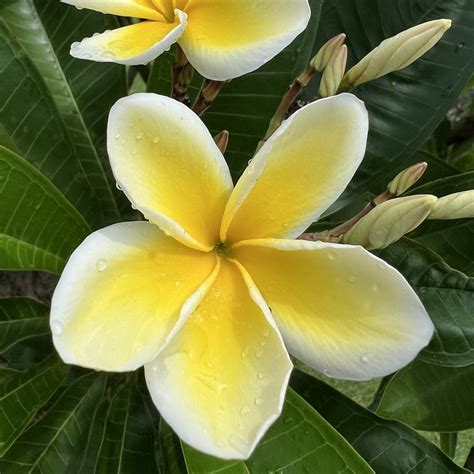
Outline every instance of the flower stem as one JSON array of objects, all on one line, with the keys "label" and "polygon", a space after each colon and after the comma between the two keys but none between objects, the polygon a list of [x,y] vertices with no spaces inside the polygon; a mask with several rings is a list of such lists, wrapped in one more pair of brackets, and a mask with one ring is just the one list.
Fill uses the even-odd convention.
[{"label": "flower stem", "polygon": [[173,85],[172,94],[173,98],[187,105],[190,105],[190,100],[187,92],[194,75],[194,68],[189,62],[182,49],[178,45],[175,60],[172,70]]},{"label": "flower stem", "polygon": [[298,76],[290,86],[287,92],[283,98],[270,122],[269,126],[265,135],[258,145],[257,152],[273,134],[285,119],[295,111],[291,109],[295,104],[296,100],[305,88],[315,76],[317,72],[314,68],[310,66]]},{"label": "flower stem", "polygon": [[205,113],[215,100],[221,91],[224,86],[229,81],[215,81],[206,79],[204,82],[199,95],[194,104],[192,109],[197,115],[201,117]]}]

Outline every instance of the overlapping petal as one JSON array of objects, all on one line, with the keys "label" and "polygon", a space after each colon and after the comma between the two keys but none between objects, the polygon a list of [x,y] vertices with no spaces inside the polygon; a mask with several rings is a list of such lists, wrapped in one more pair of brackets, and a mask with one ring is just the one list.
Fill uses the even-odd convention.
[{"label": "overlapping petal", "polygon": [[165,232],[188,246],[203,250],[211,250],[219,238],[219,226],[225,206],[233,186],[228,167],[221,153],[215,144],[209,132],[197,115],[184,105],[169,98],[152,94],[137,94],[117,101],[111,111],[108,132],[108,152],[115,178],[133,204],[151,221],[155,223]]},{"label": "overlapping petal", "polygon": [[235,242],[246,239],[267,238],[293,238],[299,235],[329,207],[341,194],[353,176],[364,156],[368,131],[368,115],[363,103],[350,93],[317,101],[304,107],[283,124],[257,154],[239,181],[226,207],[221,232],[221,240]]},{"label": "overlapping petal", "polygon": [[79,43],[74,43],[71,47],[71,55],[77,58],[93,60],[99,62],[113,62],[126,65],[136,65],[150,62],[170,48],[182,34],[187,24],[187,17],[185,13],[177,10],[175,21],[170,23],[154,21],[146,21],[113,30],[84,39]]},{"label": "overlapping petal", "polygon": [[183,440],[199,450],[222,458],[243,459],[247,458],[267,429],[280,413],[292,365],[267,307],[247,275],[245,275],[249,289],[236,264],[223,259],[221,270],[214,284],[204,300],[175,337],[152,363],[145,366],[146,379],[152,397],[161,414]]},{"label": "overlapping petal", "polygon": [[430,340],[433,332],[433,325],[419,299],[406,281],[397,271],[381,260],[373,256],[361,247],[288,240],[263,239],[256,241],[241,242],[235,246],[234,255],[247,269],[272,311],[289,351],[305,363],[330,376],[347,379],[364,380],[389,374],[409,363]]},{"label": "overlapping petal", "polygon": [[310,18],[310,8],[307,0],[258,0],[204,0],[189,2],[185,9],[189,17],[189,23],[179,43],[193,66],[205,77],[216,80],[226,80],[240,76],[257,69],[275,56],[293,41],[306,27]]},{"label": "overlapping petal", "polygon": [[155,3],[151,0],[60,0],[64,3],[73,5],[80,9],[84,8],[97,11],[108,14],[145,19],[160,21],[164,21],[164,17],[158,10]]},{"label": "overlapping petal", "polygon": [[206,291],[205,282],[215,269],[217,262],[216,256],[193,250],[166,236],[153,224],[142,222],[117,224],[93,233],[75,251],[67,264],[53,297],[51,313],[51,324],[56,348],[65,362],[98,370],[119,371],[135,370],[154,358],[162,346],[180,326]]}]

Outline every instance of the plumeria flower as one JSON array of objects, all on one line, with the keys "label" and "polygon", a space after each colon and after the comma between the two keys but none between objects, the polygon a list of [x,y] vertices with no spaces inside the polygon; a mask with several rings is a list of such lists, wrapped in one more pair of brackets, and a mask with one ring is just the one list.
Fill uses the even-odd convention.
[{"label": "plumeria flower", "polygon": [[353,176],[365,153],[369,119],[363,103],[350,93],[310,103],[287,120],[256,155],[234,189],[225,160],[202,121],[184,105],[169,98],[151,94],[137,94],[120,100],[111,110],[108,128],[108,151],[115,178],[132,203],[150,222],[120,223],[95,232],[82,243],[69,260],[54,295],[51,316],[54,344],[65,362],[99,370],[128,372],[144,366],[148,389],[160,413],[182,439],[199,450],[223,458],[246,459],[281,411],[292,366],[288,353],[329,376],[361,381],[386,375],[409,363],[430,340],[434,328],[421,302],[404,278],[394,269],[359,246],[294,240],[336,200]]},{"label": "plumeria flower", "polygon": [[140,23],[99,34],[72,45],[71,53],[74,57],[104,62],[114,62],[127,65],[136,65],[150,62],[166,51],[177,42],[194,68],[205,78],[222,81],[232,79],[257,69],[275,56],[287,46],[306,28],[311,14],[308,0],[116,0],[61,0],[65,3],[110,14],[145,19]]}]

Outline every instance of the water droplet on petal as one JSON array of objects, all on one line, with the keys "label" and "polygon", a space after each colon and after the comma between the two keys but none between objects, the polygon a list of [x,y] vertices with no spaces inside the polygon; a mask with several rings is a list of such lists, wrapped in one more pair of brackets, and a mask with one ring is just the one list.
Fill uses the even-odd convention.
[{"label": "water droplet on petal", "polygon": [[140,133],[136,135],[136,140],[139,141],[143,139],[144,135],[143,133]]},{"label": "water droplet on petal", "polygon": [[119,137],[121,136],[119,132],[118,132],[115,134],[115,138],[117,139],[121,138]]},{"label": "water droplet on petal", "polygon": [[260,406],[264,403],[264,400],[261,398],[256,398],[255,401],[255,405]]},{"label": "water droplet on petal", "polygon": [[367,364],[371,361],[372,355],[371,353],[366,353],[361,356],[361,359],[360,359],[362,363]]},{"label": "water droplet on petal", "polygon": [[244,404],[241,408],[240,413],[242,415],[244,415],[250,412],[250,407],[249,409],[248,405]]},{"label": "water droplet on petal", "polygon": [[182,280],[176,280],[175,284],[177,287],[182,286],[183,282]]},{"label": "water droplet on petal", "polygon": [[355,283],[356,281],[356,277],[352,275],[350,275],[347,279],[349,283]]},{"label": "water droplet on petal", "polygon": [[156,137],[153,139],[153,143],[157,144],[160,143],[161,140],[160,137]]},{"label": "water droplet on petal", "polygon": [[63,332],[64,328],[61,322],[57,321],[53,321],[55,322],[52,322],[52,330],[54,335],[56,336],[60,336]]},{"label": "water droplet on petal", "polygon": [[106,270],[108,266],[108,264],[107,260],[103,259],[99,259],[96,263],[96,267],[99,272],[102,272]]},{"label": "water droplet on petal", "polygon": [[262,373],[258,373],[257,377],[259,380],[263,380],[264,379],[264,375]]},{"label": "water droplet on petal", "polygon": [[255,353],[255,357],[258,359],[262,358],[263,354],[263,351],[261,350],[257,350]]},{"label": "water droplet on petal", "polygon": [[326,375],[328,377],[332,377],[332,374],[330,370],[328,369],[324,369],[323,371],[324,375]]}]

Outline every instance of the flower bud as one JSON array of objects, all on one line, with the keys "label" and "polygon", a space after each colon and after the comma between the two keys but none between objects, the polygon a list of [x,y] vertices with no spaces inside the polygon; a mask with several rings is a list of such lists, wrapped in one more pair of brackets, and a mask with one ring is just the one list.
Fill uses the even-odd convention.
[{"label": "flower bud", "polygon": [[327,66],[324,70],[320,85],[319,94],[322,97],[327,97],[336,95],[345,72],[347,61],[347,45],[342,45],[332,56]]},{"label": "flower bud", "polygon": [[422,176],[426,170],[428,165],[426,162],[420,162],[406,169],[401,172],[391,181],[387,187],[389,193],[394,196],[400,196],[417,183]]},{"label": "flower bud", "polygon": [[214,138],[214,140],[221,153],[224,154],[227,148],[229,140],[229,133],[227,130],[223,130],[217,134]]},{"label": "flower bud", "polygon": [[323,45],[317,54],[313,59],[310,64],[316,71],[322,72],[327,66],[329,62],[332,57],[339,49],[346,39],[346,34],[342,33],[331,39]]},{"label": "flower bud", "polygon": [[436,196],[426,195],[418,195],[393,199],[385,202],[378,206],[364,217],[347,232],[342,241],[349,244],[361,245],[370,250],[379,249],[384,248],[397,241],[405,235],[420,225],[428,216],[431,212],[437,200]]},{"label": "flower bud", "polygon": [[474,218],[474,190],[470,190],[468,191],[460,192],[448,195],[439,199],[434,206],[432,211],[428,218],[429,219],[445,220],[447,219]]},{"label": "flower bud", "polygon": [[352,68],[348,71],[343,80],[343,86],[357,86],[363,83],[376,79],[389,73],[403,69],[414,62],[434,46],[451,26],[451,20],[443,19],[423,23],[402,32],[393,37],[386,39]]}]

